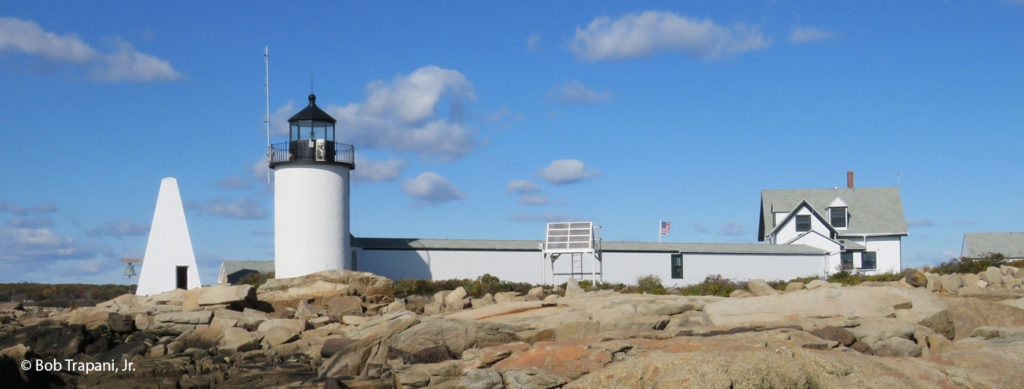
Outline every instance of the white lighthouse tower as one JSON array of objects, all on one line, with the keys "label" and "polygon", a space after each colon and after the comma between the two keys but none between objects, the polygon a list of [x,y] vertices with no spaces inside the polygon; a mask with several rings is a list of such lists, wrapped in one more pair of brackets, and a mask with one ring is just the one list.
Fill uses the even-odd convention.
[{"label": "white lighthouse tower", "polygon": [[275,278],[295,277],[326,270],[351,268],[349,216],[349,198],[350,172],[354,167],[354,149],[352,145],[337,142],[335,136],[335,119],[316,106],[315,95],[310,94],[308,106],[288,120],[290,129],[288,142],[271,145],[269,167],[274,170],[275,242]]}]

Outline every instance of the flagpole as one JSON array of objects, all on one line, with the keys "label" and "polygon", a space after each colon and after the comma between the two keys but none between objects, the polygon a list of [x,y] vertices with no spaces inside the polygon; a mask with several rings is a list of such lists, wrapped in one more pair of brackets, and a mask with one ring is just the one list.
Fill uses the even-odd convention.
[{"label": "flagpole", "polygon": [[658,243],[661,243],[662,238],[661,240],[662,235],[661,232],[661,228],[663,221],[664,220],[659,220],[658,235]]}]

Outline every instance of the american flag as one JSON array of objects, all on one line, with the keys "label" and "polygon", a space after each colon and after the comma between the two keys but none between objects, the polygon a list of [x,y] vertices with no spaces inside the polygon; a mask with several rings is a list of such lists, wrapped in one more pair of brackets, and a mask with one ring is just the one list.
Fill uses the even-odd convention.
[{"label": "american flag", "polygon": [[661,223],[660,230],[660,234],[662,235],[666,235],[668,234],[670,230],[671,224],[670,222],[662,221]]}]

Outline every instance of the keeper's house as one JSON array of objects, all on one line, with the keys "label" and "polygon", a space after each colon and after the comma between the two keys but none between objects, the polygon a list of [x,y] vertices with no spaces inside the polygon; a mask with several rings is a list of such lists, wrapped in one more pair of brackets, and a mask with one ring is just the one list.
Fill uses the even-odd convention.
[{"label": "keeper's house", "polygon": [[870,274],[901,271],[901,240],[908,232],[898,187],[866,188],[853,188],[853,172],[848,172],[848,188],[783,190],[764,190],[762,193],[758,240],[777,245],[805,245],[818,248],[828,253],[825,268],[831,273],[840,268]]}]

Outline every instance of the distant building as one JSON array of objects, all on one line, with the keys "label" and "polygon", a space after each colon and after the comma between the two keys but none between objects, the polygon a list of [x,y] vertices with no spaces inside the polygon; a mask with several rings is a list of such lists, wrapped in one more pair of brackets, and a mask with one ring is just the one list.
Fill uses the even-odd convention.
[{"label": "distant building", "polygon": [[275,271],[275,266],[273,261],[265,260],[224,260],[221,265],[218,278],[218,284],[236,284],[244,277],[251,274],[267,274]]},{"label": "distant building", "polygon": [[961,256],[969,258],[979,258],[991,254],[999,253],[1009,260],[1015,260],[1024,259],[1024,232],[999,232],[995,233],[970,233],[964,234]]},{"label": "distant building", "polygon": [[777,245],[807,245],[828,251],[827,271],[831,273],[840,268],[866,273],[900,272],[901,268],[901,238],[908,235],[908,231],[898,187],[866,188],[853,188],[853,172],[848,172],[848,188],[818,189],[762,190],[758,240]]}]

